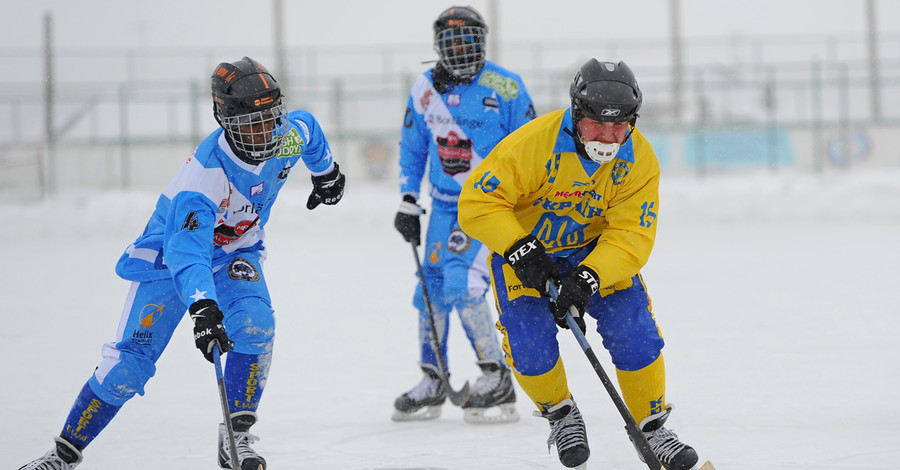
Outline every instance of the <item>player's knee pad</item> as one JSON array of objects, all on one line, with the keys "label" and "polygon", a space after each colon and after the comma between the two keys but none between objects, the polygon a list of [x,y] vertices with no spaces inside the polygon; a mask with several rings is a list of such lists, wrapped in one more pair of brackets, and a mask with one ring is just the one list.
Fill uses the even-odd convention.
[{"label": "player's knee pad", "polygon": [[487,302],[482,296],[478,298],[470,299],[456,306],[462,326],[466,333],[479,360],[493,360],[500,361],[503,355],[501,351],[496,332],[496,320]]},{"label": "player's knee pad", "polygon": [[[433,312],[438,313],[449,313],[452,308],[451,304],[446,303],[443,297],[441,287],[443,283],[437,282],[429,282],[427,288]],[[422,288],[421,283],[418,283],[413,300],[413,305],[421,312],[425,312],[425,297]]]},{"label": "player's knee pad", "polygon": [[444,271],[443,288],[443,296],[445,301],[459,308],[463,304],[474,301],[473,299],[483,298],[488,288],[489,276],[484,272],[474,269],[470,265],[451,263],[448,264]]},{"label": "player's knee pad", "polygon": [[621,330],[612,329],[600,332],[603,338],[603,345],[608,349],[612,361],[617,369],[625,371],[637,371],[651,364],[658,358],[665,343],[655,326],[639,331],[633,330],[629,332]]},{"label": "player's knee pad", "polygon": [[155,373],[156,368],[154,363],[149,357],[132,351],[116,349],[115,344],[109,343],[103,346],[103,359],[88,382],[91,388],[101,400],[112,405],[121,406],[136,394],[143,395],[145,385]]},{"label": "player's knee pad", "polygon": [[235,301],[226,308],[224,323],[230,340],[234,343],[234,351],[246,354],[264,354],[272,351],[275,326],[274,312],[268,302],[259,297],[245,297]]},{"label": "player's knee pad", "polygon": [[559,344],[557,340],[558,327],[554,321],[545,301],[540,299],[528,300],[521,300],[514,306],[510,305],[501,315],[502,326],[501,331],[504,335],[504,348],[511,357],[517,370],[524,375],[535,376],[543,374],[555,367],[559,357]]}]

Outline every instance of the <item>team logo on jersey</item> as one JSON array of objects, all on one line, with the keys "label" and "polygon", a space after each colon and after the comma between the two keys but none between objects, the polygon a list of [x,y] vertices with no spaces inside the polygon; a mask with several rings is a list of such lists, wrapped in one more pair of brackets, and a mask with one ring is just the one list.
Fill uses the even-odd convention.
[{"label": "team logo on jersey", "polygon": [[428,89],[422,96],[419,101],[422,108],[427,108],[431,98],[434,92],[430,89]]},{"label": "team logo on jersey", "polygon": [[213,237],[213,242],[218,246],[225,246],[235,241],[254,226],[259,219],[258,216],[254,221],[246,220],[239,221],[234,227],[224,224],[224,223],[215,227]]},{"label": "team logo on jersey", "polygon": [[141,308],[139,316],[139,322],[140,328],[135,329],[132,333],[130,340],[134,343],[139,345],[146,346],[152,342],[152,338],[153,332],[146,330],[155,324],[161,316],[164,305],[148,304]]},{"label": "team logo on jersey", "polygon": [[447,95],[447,106],[459,106],[461,103],[461,95],[457,93],[452,93]]},{"label": "team logo on jersey", "polygon": [[459,228],[454,228],[448,236],[447,245],[449,251],[456,254],[460,254],[466,251],[471,246],[471,240],[468,235]]},{"label": "team logo on jersey", "polygon": [[242,258],[237,257],[230,264],[227,271],[232,280],[258,281],[260,277],[258,272],[252,263]]},{"label": "team logo on jersey", "polygon": [[251,197],[255,195],[258,195],[263,193],[264,186],[264,182],[253,186],[250,189],[250,193]]},{"label": "team logo on jersey", "polygon": [[517,97],[519,89],[518,85],[515,80],[503,76],[497,73],[489,71],[484,71],[481,75],[478,81],[479,84],[494,90],[506,100],[508,101]]},{"label": "team logo on jersey", "polygon": [[442,167],[444,172],[452,176],[457,174],[466,172],[471,169],[472,149],[472,139],[461,139],[456,133],[451,131],[446,137],[437,137],[438,153]]},{"label": "team logo on jersey", "polygon": [[141,308],[139,324],[144,328],[148,328],[154,325],[161,315],[163,310],[164,305],[148,304]]},{"label": "team logo on jersey", "polygon": [[611,178],[614,185],[618,185],[622,183],[629,172],[629,167],[625,162],[619,161],[613,168],[611,172]]},{"label": "team logo on jersey", "polygon": [[295,128],[292,128],[284,137],[282,140],[282,146],[278,153],[277,158],[284,158],[293,156],[301,153],[305,142],[303,138]]},{"label": "team logo on jersey", "polygon": [[428,256],[428,261],[433,264],[437,263],[441,260],[442,256],[442,243],[438,242],[428,247],[430,248],[430,252]]}]

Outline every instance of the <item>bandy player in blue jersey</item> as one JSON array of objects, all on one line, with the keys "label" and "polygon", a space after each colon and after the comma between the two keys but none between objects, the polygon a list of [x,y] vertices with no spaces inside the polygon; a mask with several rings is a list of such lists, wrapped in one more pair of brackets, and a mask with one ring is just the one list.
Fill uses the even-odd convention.
[{"label": "bandy player in blue jersey", "polygon": [[[274,202],[294,167],[301,163],[311,172],[313,188],[306,207],[337,204],[342,198],[345,179],[333,157],[328,143],[316,119],[306,111],[286,112],[278,82],[262,65],[246,56],[237,62],[218,64],[211,78],[215,117],[220,126],[201,143],[160,196],[144,232],[125,250],[116,267],[117,274],[131,283],[116,339],[102,346],[102,360],[79,393],[53,448],[40,458],[20,468],[32,470],[73,470],[82,460],[82,451],[93,441],[126,402],[136,394],[143,395],[146,382],[155,374],[155,365],[187,310],[193,320],[195,343],[207,360],[213,362],[213,345],[218,343],[220,352],[228,351],[223,374],[241,470],[264,470],[267,462],[249,446],[259,438],[248,432],[257,419],[256,412],[265,387],[272,357],[275,322],[262,265],[265,258],[265,228]],[[233,468],[224,439],[224,424],[220,424],[218,464],[223,468]]]},{"label": "bandy player in blue jersey", "polygon": [[[476,362],[483,372],[462,405],[466,422],[504,422],[517,420],[514,389],[494,325],[496,320],[484,298],[490,280],[486,260],[490,250],[460,230],[457,221],[457,201],[463,181],[501,139],[535,117],[532,101],[519,76],[485,59],[486,22],[474,8],[457,6],[444,10],[434,23],[434,48],[440,58],[434,67],[420,76],[411,88],[402,130],[399,159],[401,203],[394,225],[407,241],[419,245],[421,236],[420,215],[425,212],[417,203],[427,167],[432,204],[425,244],[423,271],[443,359],[446,355],[449,314],[455,309],[476,355]],[[436,418],[447,395],[432,341],[431,324],[420,283],[412,301],[419,312],[420,366],[425,375],[418,384],[395,400],[393,419],[399,421]],[[492,411],[486,416],[484,411],[497,408],[499,413]]]}]

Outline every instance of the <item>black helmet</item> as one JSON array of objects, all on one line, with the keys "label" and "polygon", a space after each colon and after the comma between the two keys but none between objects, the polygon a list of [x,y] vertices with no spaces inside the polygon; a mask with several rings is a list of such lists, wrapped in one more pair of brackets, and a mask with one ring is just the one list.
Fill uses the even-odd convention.
[{"label": "black helmet", "polygon": [[439,64],[456,80],[467,80],[481,71],[485,62],[485,36],[488,30],[487,25],[481,15],[473,8],[469,6],[454,6],[443,11],[434,23],[434,48],[439,57]]},{"label": "black helmet", "polygon": [[259,63],[247,57],[233,63],[220,63],[211,76],[211,87],[214,104],[214,117],[224,130],[231,146],[238,157],[251,163],[257,163],[273,157],[279,152],[287,127],[286,113],[279,84],[267,69]]},{"label": "black helmet", "polygon": [[570,89],[570,94],[573,120],[576,125],[584,117],[603,122],[628,122],[633,126],[636,121],[642,102],[642,93],[631,69],[622,61],[617,63],[607,62],[600,62],[595,59],[591,59],[584,64],[576,75]]}]

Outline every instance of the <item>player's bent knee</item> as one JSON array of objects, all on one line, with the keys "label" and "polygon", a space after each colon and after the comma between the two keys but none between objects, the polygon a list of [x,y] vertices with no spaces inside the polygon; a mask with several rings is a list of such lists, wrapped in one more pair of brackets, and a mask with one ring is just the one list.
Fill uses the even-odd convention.
[{"label": "player's bent knee", "polygon": [[234,351],[246,354],[264,354],[272,351],[275,326],[274,312],[269,304],[260,298],[248,297],[232,303],[229,307],[224,322],[229,338],[234,344]]},{"label": "player's bent knee", "polygon": [[136,394],[143,395],[145,385],[155,373],[155,366],[151,359],[122,350],[117,357],[106,357],[101,363],[89,381],[91,388],[100,399],[112,405],[121,406]]}]

